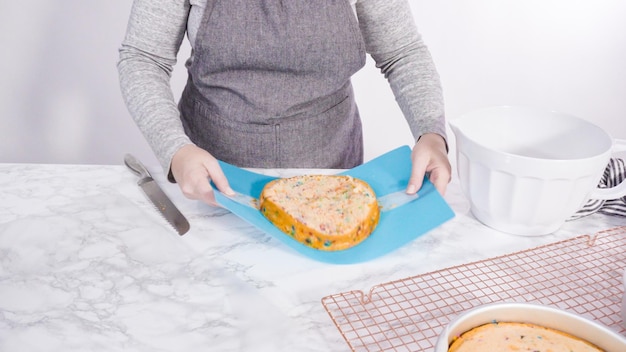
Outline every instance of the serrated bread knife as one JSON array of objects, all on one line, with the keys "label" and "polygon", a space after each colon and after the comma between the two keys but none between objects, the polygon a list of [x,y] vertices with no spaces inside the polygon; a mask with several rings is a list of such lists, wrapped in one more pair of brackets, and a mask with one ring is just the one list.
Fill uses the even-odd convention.
[{"label": "serrated bread knife", "polygon": [[143,191],[156,208],[181,236],[185,234],[190,229],[190,225],[185,217],[176,207],[162,190],[142,163],[130,154],[126,154],[124,158],[125,165],[139,177],[138,184]]}]

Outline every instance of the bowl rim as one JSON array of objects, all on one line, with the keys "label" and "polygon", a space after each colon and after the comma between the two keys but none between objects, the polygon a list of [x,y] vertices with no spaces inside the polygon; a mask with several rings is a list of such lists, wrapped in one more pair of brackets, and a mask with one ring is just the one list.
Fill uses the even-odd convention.
[{"label": "bowl rim", "polygon": [[[606,159],[610,156],[615,144],[615,138],[602,127],[579,116],[572,114],[555,110],[543,109],[536,107],[521,105],[494,105],[475,109],[461,114],[457,118],[448,120],[447,123],[451,128],[456,140],[458,154],[459,150],[458,145],[466,141],[468,146],[492,154],[490,157],[498,157],[508,161],[512,159],[541,163],[544,167],[549,165],[586,163],[592,160],[601,159]],[[491,148],[484,143],[470,137],[464,133],[460,133],[463,137],[462,139],[456,131],[454,126],[460,130],[457,124],[462,124],[466,119],[470,119],[472,115],[478,114],[489,111],[500,111],[510,110],[521,110],[547,114],[570,118],[580,121],[596,129],[607,137],[610,144],[602,153],[598,153],[594,155],[581,158],[569,159],[550,158],[532,157],[495,149]]]}]

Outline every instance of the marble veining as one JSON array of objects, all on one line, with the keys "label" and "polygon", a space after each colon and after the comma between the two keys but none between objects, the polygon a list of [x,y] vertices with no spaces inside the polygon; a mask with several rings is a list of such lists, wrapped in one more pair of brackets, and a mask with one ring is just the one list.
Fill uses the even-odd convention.
[{"label": "marble veining", "polygon": [[[334,265],[317,262],[302,256],[223,209],[210,207],[184,198],[174,184],[167,183],[157,169],[151,170],[156,179],[190,221],[192,229],[185,236],[179,237],[152,207],[136,185],[136,176],[120,165],[56,165],[0,164],[0,351],[349,351],[348,347],[321,304],[322,296],[352,290],[368,290],[377,284],[553,242],[626,224],[626,219],[596,214],[567,223],[554,234],[537,237],[511,236],[485,227],[473,217],[456,181],[450,185],[445,199],[457,213],[455,218],[387,256],[365,263],[349,265]],[[285,176],[310,172],[333,173],[329,170],[262,170],[270,175]]]}]

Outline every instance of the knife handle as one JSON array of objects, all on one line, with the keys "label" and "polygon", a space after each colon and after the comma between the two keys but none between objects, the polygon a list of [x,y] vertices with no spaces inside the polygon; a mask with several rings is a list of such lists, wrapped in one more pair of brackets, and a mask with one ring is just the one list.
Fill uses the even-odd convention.
[{"label": "knife handle", "polygon": [[124,162],[127,167],[141,178],[150,177],[152,176],[149,172],[141,162],[132,155],[130,154],[126,154],[124,158]]}]

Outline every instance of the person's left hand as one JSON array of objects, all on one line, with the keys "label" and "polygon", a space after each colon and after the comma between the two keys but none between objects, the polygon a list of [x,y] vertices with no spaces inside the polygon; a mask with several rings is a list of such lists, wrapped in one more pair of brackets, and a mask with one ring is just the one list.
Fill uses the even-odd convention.
[{"label": "person's left hand", "polygon": [[406,191],[409,194],[415,194],[422,186],[424,176],[429,172],[429,179],[433,184],[442,197],[445,193],[447,186],[451,179],[451,165],[447,156],[446,143],[443,137],[437,134],[429,133],[421,136],[416,143],[412,151],[411,157],[412,161],[412,171]]}]

